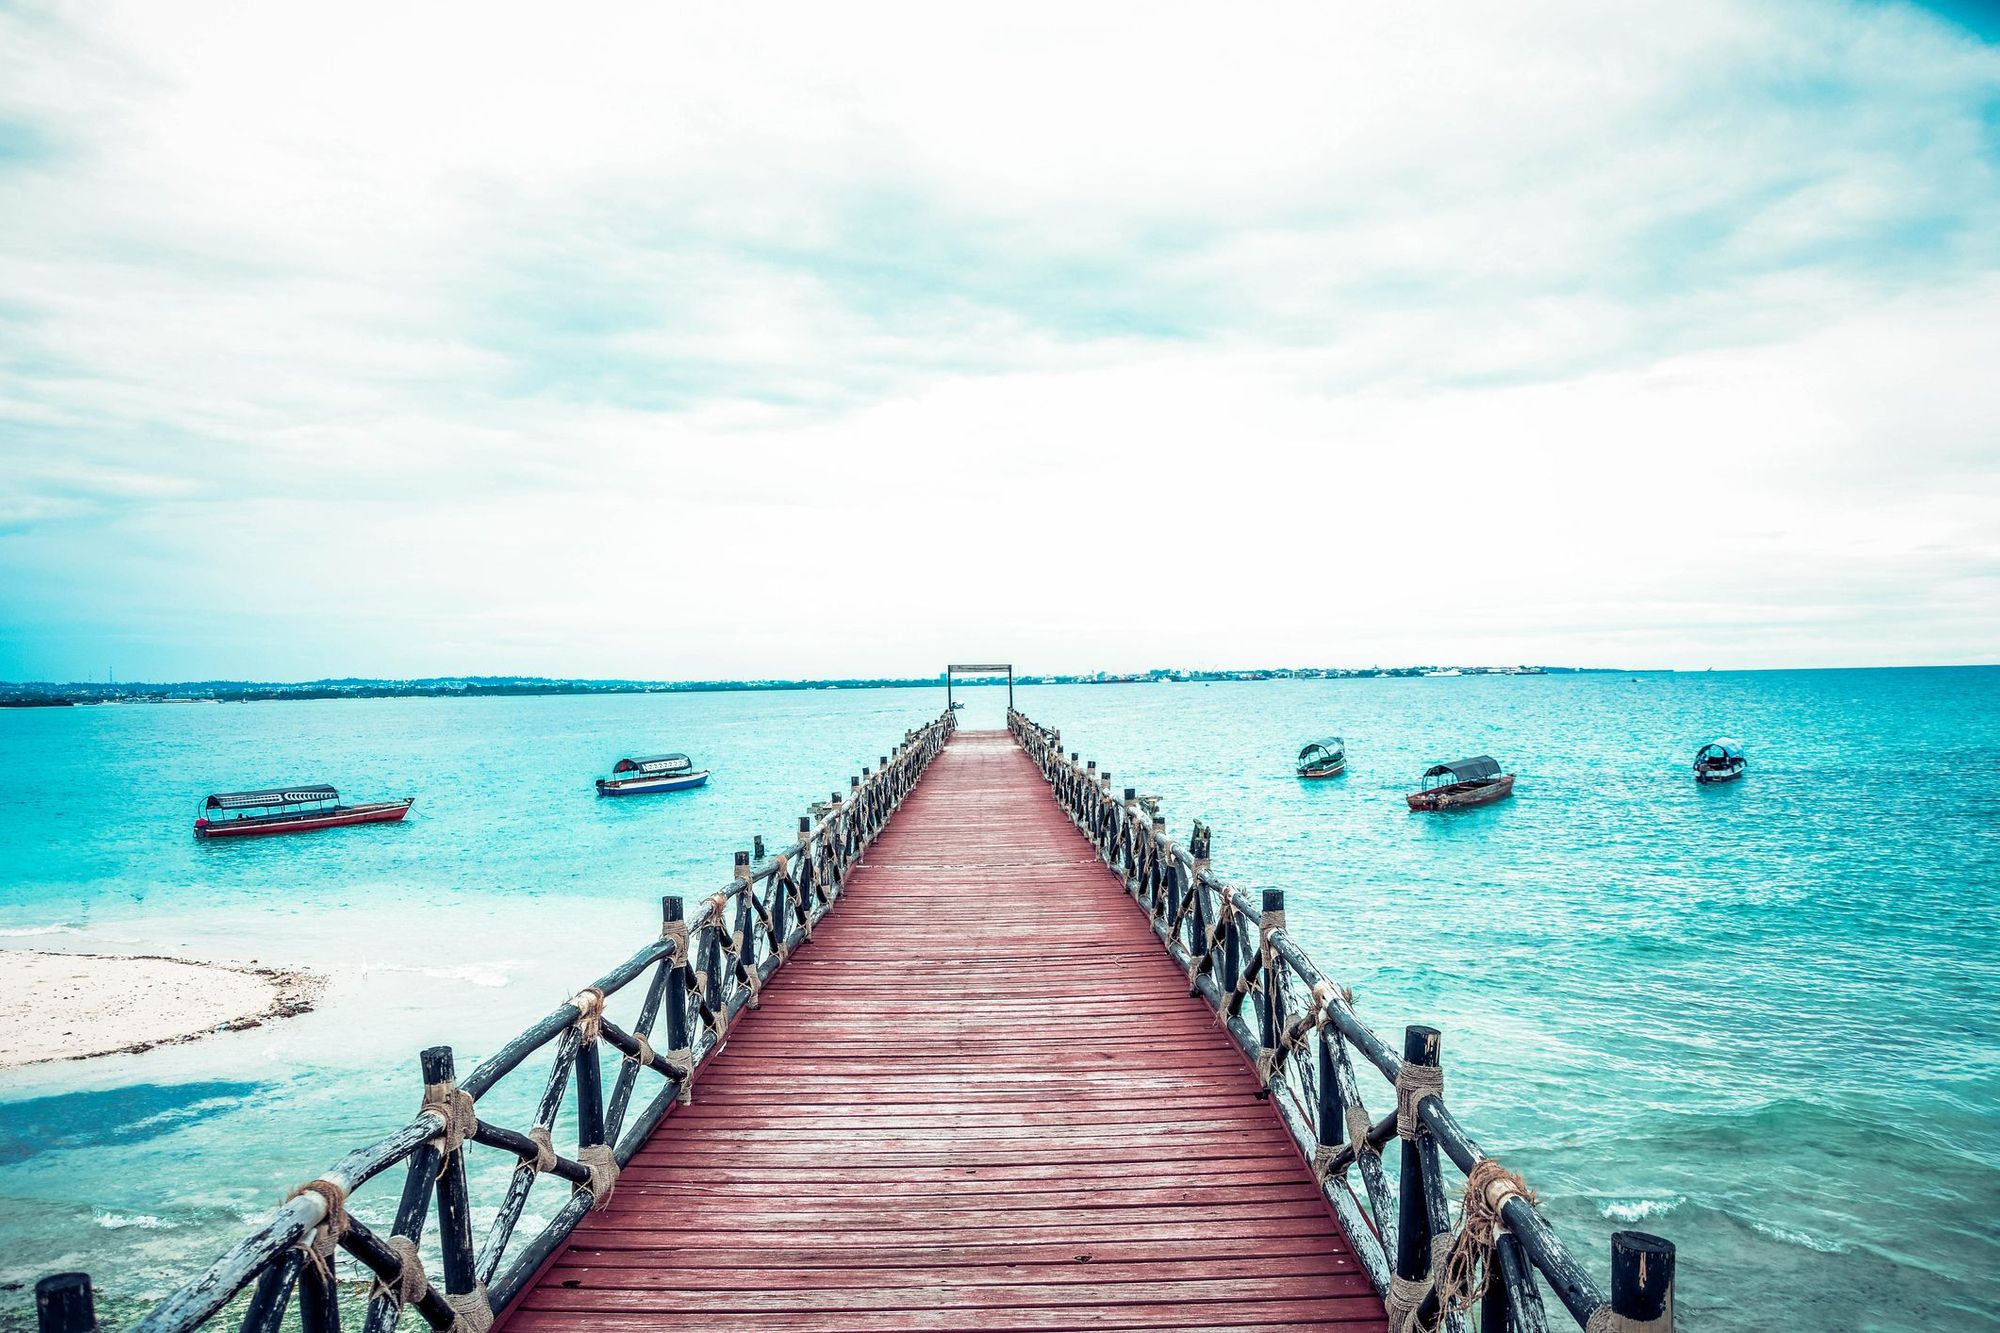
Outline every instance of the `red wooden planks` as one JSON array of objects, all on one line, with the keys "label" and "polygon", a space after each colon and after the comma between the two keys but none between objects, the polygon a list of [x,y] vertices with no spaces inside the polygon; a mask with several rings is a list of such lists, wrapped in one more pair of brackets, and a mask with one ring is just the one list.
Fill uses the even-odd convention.
[{"label": "red wooden planks", "polygon": [[1279,1122],[1255,1097],[1255,1079],[1154,939],[1141,913],[1054,804],[1038,772],[1004,732],[957,734],[851,877],[844,896],[701,1078],[695,1105],[672,1114],[622,1174],[612,1205],[582,1222],[565,1250],[506,1314],[507,1333],[658,1330],[1159,1329],[1386,1328],[1380,1303]]}]

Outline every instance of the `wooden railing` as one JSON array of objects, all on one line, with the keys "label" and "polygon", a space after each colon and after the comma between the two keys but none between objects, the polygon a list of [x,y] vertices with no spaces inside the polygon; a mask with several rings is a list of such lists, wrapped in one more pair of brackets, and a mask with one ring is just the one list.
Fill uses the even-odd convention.
[{"label": "wooden railing", "polygon": [[[1443,1094],[1439,1031],[1418,1025],[1406,1028],[1400,1054],[1355,1015],[1351,996],[1306,955],[1285,928],[1283,891],[1265,889],[1256,902],[1210,873],[1208,827],[1197,820],[1185,847],[1170,839],[1155,802],[1128,787],[1114,797],[1109,773],[1063,749],[1060,734],[1010,709],[1009,729],[1051,784],[1055,797],[1146,912],[1163,945],[1257,1071],[1263,1089],[1313,1170],[1389,1311],[1391,1329],[1476,1326],[1485,1333],[1547,1329],[1541,1282],[1588,1333],[1671,1333],[1674,1246],[1659,1237],[1624,1230],[1613,1235],[1609,1297],[1556,1233],[1520,1177],[1486,1156],[1449,1109]],[[1398,1109],[1373,1118],[1362,1100],[1354,1052],[1391,1084]],[[1448,1193],[1442,1169],[1446,1158],[1465,1177],[1456,1201]],[[1399,1159],[1393,1186],[1382,1154],[1395,1140]]]},{"label": "wooden railing", "polygon": [[[663,933],[458,1080],[449,1046],[423,1051],[424,1102],[415,1118],[391,1135],[349,1154],[295,1192],[267,1221],[155,1308],[137,1327],[139,1333],[179,1333],[203,1325],[249,1287],[241,1333],[274,1333],[294,1303],[303,1333],[337,1333],[343,1327],[343,1287],[334,1274],[336,1251],[348,1254],[374,1281],[364,1295],[347,1288],[366,1333],[386,1333],[410,1306],[434,1329],[480,1333],[535,1275],[587,1213],[608,1203],[618,1173],[676,1103],[687,1101],[735,1020],[838,899],[849,868],[884,826],[956,727],[950,711],[918,731],[800,821],[797,842],[766,858],[762,840],[736,855],[733,881],[687,916],[681,897],[663,898]],[[491,1122],[478,1105],[498,1083],[553,1044],[550,1066],[532,1125],[525,1131]],[[519,1159],[482,1241],[474,1242],[465,1154],[466,1144],[478,1144]],[[68,1273],[44,1280],[37,1294],[44,1333],[78,1333],[94,1321],[87,1278]],[[388,1231],[379,1231],[355,1216],[353,1194],[398,1163],[405,1166],[401,1195]],[[544,1174],[568,1183],[572,1192],[538,1234],[519,1248],[510,1244],[535,1184]],[[551,1135],[573,1083],[577,1145],[571,1153],[556,1150]],[[625,1026],[606,1015],[607,1001],[629,988],[642,993],[636,1012]],[[438,1273],[423,1267],[425,1219],[435,1212]],[[649,1071],[665,1081],[633,1115],[640,1077]],[[607,1094],[601,1056],[607,1046],[621,1058]]]}]

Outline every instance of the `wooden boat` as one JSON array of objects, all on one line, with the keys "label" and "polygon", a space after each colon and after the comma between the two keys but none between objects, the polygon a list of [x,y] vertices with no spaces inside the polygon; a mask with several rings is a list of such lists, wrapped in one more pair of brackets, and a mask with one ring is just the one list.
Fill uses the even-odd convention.
[{"label": "wooden boat", "polygon": [[1309,743],[1300,750],[1296,764],[1296,775],[1302,779],[1319,779],[1330,778],[1345,771],[1346,761],[1343,738],[1329,737]]},{"label": "wooden boat", "polygon": [[1741,776],[1745,770],[1746,764],[1741,742],[1728,738],[1720,738],[1702,747],[1695,756],[1693,767],[1697,783],[1719,783],[1731,781]]},{"label": "wooden boat", "polygon": [[711,770],[695,770],[688,756],[677,753],[650,757],[620,759],[614,767],[612,777],[597,779],[595,785],[599,796],[618,796],[669,792],[698,787],[707,783]]},{"label": "wooden boat", "polygon": [[1411,811],[1446,811],[1488,804],[1511,796],[1515,775],[1501,772],[1499,763],[1491,757],[1482,755],[1450,762],[1435,764],[1424,772],[1425,788],[1406,797]]},{"label": "wooden boat", "polygon": [[197,838],[256,836],[310,831],[359,824],[401,821],[415,801],[410,798],[342,806],[335,788],[321,784],[268,790],[208,795],[193,826]]}]

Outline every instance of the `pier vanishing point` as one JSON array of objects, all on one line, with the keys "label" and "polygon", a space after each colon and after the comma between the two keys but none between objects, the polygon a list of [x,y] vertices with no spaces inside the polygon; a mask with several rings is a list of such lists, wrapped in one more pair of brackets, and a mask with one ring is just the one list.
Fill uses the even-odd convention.
[{"label": "pier vanishing point", "polygon": [[[1522,1179],[1483,1153],[1449,1108],[1437,1031],[1411,1026],[1392,1045],[1359,1020],[1348,994],[1287,935],[1281,891],[1250,899],[1209,872],[1207,828],[1176,842],[1155,807],[1011,707],[1008,731],[960,732],[951,708],[801,819],[796,843],[739,852],[727,887],[702,899],[665,898],[662,935],[465,1074],[447,1047],[423,1051],[414,1119],[306,1181],[264,1223],[153,1310],[139,1330],[175,1333],[225,1319],[247,1333],[385,1331],[418,1319],[443,1333],[722,1330],[1390,1329],[1651,1331],[1672,1329],[1673,1246],[1655,1236],[1618,1232],[1601,1282],[1547,1222]],[[36,1291],[43,1333],[82,1333],[95,1325],[88,1277],[61,1273]],[[504,1078],[541,1078],[532,1124],[488,1120],[487,1096]]]}]

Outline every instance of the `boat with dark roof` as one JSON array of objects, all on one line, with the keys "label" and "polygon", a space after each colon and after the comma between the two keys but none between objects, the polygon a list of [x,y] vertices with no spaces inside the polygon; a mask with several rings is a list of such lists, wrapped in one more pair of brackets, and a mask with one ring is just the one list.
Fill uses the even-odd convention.
[{"label": "boat with dark roof", "polygon": [[1746,769],[1746,761],[1741,742],[1730,738],[1720,738],[1700,748],[1695,757],[1693,768],[1697,782],[1704,784],[1724,783],[1739,778]]},{"label": "boat with dark roof", "polygon": [[1431,812],[1468,808],[1498,801],[1512,795],[1515,775],[1502,772],[1499,763],[1490,756],[1483,755],[1455,761],[1436,763],[1425,771],[1423,789],[1406,797],[1410,810]]},{"label": "boat with dark roof", "polygon": [[324,785],[308,785],[259,791],[211,794],[206,798],[192,830],[197,838],[239,837],[303,832],[359,824],[401,821],[414,803],[414,797],[342,806],[336,788]]},{"label": "boat with dark roof", "polygon": [[614,767],[610,778],[597,778],[595,785],[599,796],[619,796],[677,791],[702,786],[712,774],[710,770],[695,770],[688,755],[676,753],[657,756],[620,759]]},{"label": "boat with dark roof", "polygon": [[1347,761],[1344,749],[1344,740],[1339,737],[1329,737],[1309,743],[1300,750],[1296,761],[1296,775],[1302,779],[1322,779],[1334,777],[1345,771]]}]

